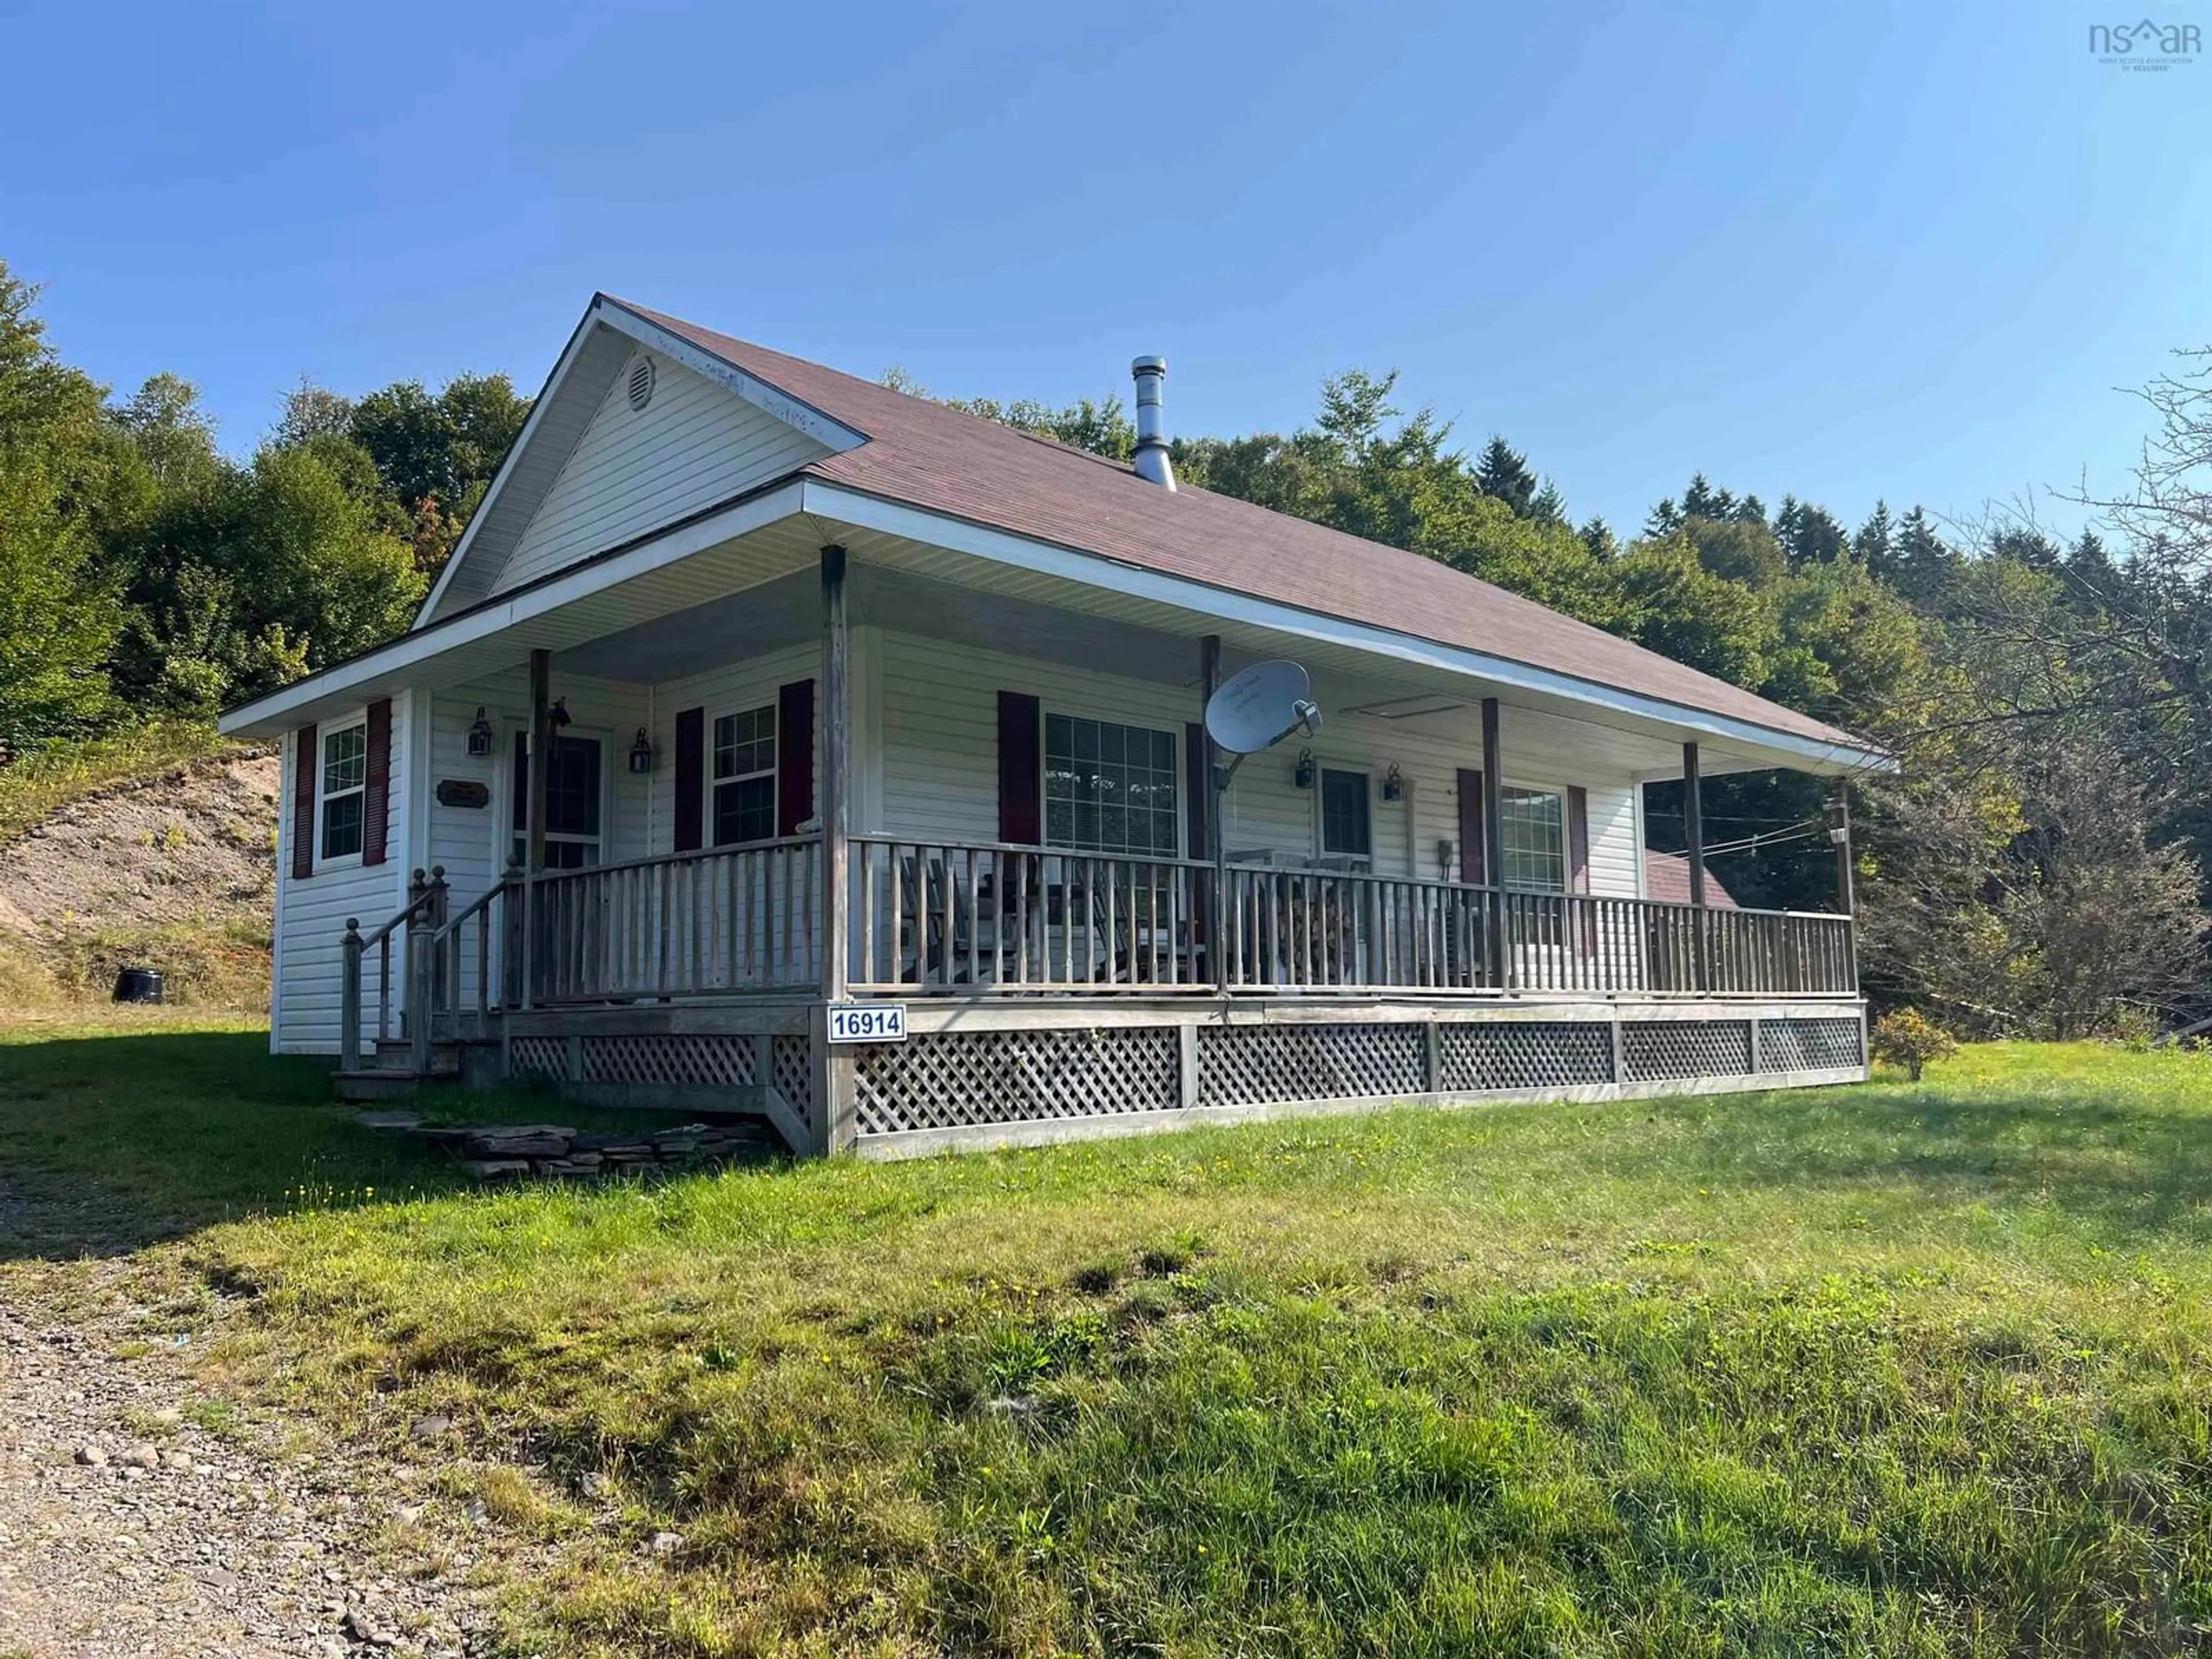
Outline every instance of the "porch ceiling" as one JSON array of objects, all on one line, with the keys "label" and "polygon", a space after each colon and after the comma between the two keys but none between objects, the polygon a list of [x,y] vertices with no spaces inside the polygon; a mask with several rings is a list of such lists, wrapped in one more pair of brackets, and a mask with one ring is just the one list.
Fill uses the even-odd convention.
[{"label": "porch ceiling", "polygon": [[1337,716],[1413,701],[1439,704],[1438,711],[1388,720],[1394,732],[1442,736],[1462,731],[1486,696],[1497,696],[1504,709],[1545,718],[1522,725],[1522,734],[1571,724],[1585,753],[1639,778],[1679,777],[1683,742],[1696,739],[1705,775],[1780,768],[1831,774],[1854,769],[1846,760],[1816,760],[1787,745],[1722,737],[1674,721],[1594,705],[1589,701],[1386,656],[1280,629],[1209,616],[1138,594],[977,559],[959,551],[861,526],[823,524],[823,538],[846,545],[856,574],[858,604],[854,620],[1048,660],[1069,662],[1164,684],[1198,685],[1197,640],[1210,631],[1222,637],[1224,675],[1257,660],[1289,657],[1307,667],[1325,716]]},{"label": "porch ceiling", "polygon": [[[532,649],[548,649],[565,662],[570,653],[729,594],[754,592],[798,572],[817,568],[821,531],[798,512],[800,488],[796,482],[675,526],[429,629],[413,633],[225,715],[222,729],[241,735],[272,736],[410,689],[437,689],[470,683],[526,662]],[[633,664],[612,678],[651,678]]]},{"label": "porch ceiling", "polygon": [[[983,650],[1082,667],[1189,690],[1196,716],[1200,672],[1197,635],[1018,596],[941,574],[925,574],[879,538],[862,532],[849,538],[848,621]],[[1224,674],[1270,656],[1291,656],[1308,665],[1326,718],[1341,722],[1364,716],[1397,738],[1464,738],[1485,695],[1498,695],[1511,713],[1502,722],[1505,757],[1537,759],[1567,744],[1578,759],[1620,774],[1654,778],[1680,774],[1681,733],[1662,727],[1647,731],[1594,720],[1588,707],[1533,696],[1517,689],[1471,684],[1462,677],[1411,677],[1376,672],[1373,661],[1346,652],[1325,662],[1312,642],[1259,631],[1237,645],[1224,641]],[[818,574],[811,558],[805,568],[556,653],[556,674],[650,684],[676,679],[819,638],[821,618]],[[1707,774],[1778,764],[1706,744],[1700,750]],[[1435,704],[1434,712],[1395,716],[1368,712],[1411,702]]]}]

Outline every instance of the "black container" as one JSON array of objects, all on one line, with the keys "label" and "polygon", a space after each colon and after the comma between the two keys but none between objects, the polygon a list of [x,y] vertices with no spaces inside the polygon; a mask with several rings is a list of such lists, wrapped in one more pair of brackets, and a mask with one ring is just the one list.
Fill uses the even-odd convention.
[{"label": "black container", "polygon": [[164,978],[159,970],[141,967],[125,967],[119,971],[112,1000],[118,1003],[159,1004],[164,1000]]}]

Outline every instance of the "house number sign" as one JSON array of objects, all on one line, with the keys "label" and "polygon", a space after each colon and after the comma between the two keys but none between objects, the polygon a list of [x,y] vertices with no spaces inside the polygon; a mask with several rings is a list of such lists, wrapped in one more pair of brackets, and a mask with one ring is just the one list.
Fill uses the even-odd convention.
[{"label": "house number sign", "polygon": [[436,783],[434,795],[439,804],[447,807],[480,810],[489,805],[490,799],[489,787],[480,781],[457,779],[442,779]]},{"label": "house number sign", "polygon": [[907,1040],[907,1009],[904,1004],[859,1003],[831,1003],[828,1011],[828,1036],[831,1043],[899,1042]]}]

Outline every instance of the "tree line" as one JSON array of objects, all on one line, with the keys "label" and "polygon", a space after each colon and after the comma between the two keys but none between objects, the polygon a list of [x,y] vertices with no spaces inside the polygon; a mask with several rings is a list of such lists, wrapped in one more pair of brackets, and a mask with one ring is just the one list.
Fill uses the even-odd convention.
[{"label": "tree line", "polygon": [[[1964,1031],[2063,1036],[2141,1028],[2199,1006],[2212,809],[2203,734],[2212,733],[2212,502],[2203,474],[2212,449],[2212,359],[2185,354],[2179,371],[2144,391],[2152,433],[2132,491],[2085,505],[2100,528],[2061,542],[2016,515],[1963,526],[1881,504],[1856,528],[1795,495],[1773,507],[1698,474],[1631,530],[1571,516],[1563,491],[1502,436],[1469,450],[1432,409],[1401,407],[1396,374],[1346,373],[1325,382],[1313,421],[1292,432],[1176,440],[1172,459],[1182,480],[1431,557],[1888,746],[1901,772],[1852,780],[1865,977],[1878,999],[1924,1005]],[[34,291],[0,264],[0,744],[14,754],[157,716],[203,719],[404,630],[529,413],[506,376],[459,374],[434,391],[410,380],[353,398],[303,382],[246,456],[226,454],[189,384],[167,374],[119,398],[59,358],[37,316]],[[1703,806],[1714,870],[1745,905],[1828,908],[1836,900],[1822,816],[1832,784],[1779,772],[1708,780]],[[1112,398],[1068,404],[951,399],[977,415],[1125,460],[1135,433]],[[1680,789],[1653,787],[1646,807],[1654,846],[1681,845]]]},{"label": "tree line", "polygon": [[228,456],[190,384],[163,373],[121,398],[58,357],[35,310],[36,292],[0,262],[0,745],[12,753],[155,716],[199,719],[343,659],[404,629],[529,411],[505,375],[459,375],[434,393],[416,381],[401,381],[353,399],[304,381],[285,398],[280,418],[242,460]]}]

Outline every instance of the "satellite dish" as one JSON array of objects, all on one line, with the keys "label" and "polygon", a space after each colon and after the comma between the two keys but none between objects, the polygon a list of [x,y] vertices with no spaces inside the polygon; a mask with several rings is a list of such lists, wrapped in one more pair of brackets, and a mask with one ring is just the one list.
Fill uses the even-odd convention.
[{"label": "satellite dish", "polygon": [[1322,725],[1321,712],[1311,699],[1309,677],[1301,665],[1285,660],[1271,660],[1252,665],[1222,684],[1207,702],[1204,719],[1209,738],[1224,750],[1239,755],[1258,753],[1301,729],[1310,738]]}]

